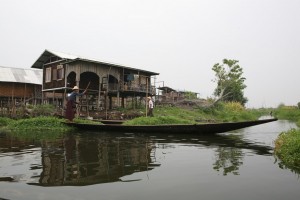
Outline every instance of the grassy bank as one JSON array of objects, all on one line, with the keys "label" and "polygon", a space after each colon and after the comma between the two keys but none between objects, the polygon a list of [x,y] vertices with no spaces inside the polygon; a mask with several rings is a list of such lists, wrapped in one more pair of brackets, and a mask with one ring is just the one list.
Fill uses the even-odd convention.
[{"label": "grassy bank", "polygon": [[[46,117],[40,117],[37,117],[25,119],[13,119],[2,117],[0,117],[0,132],[9,134],[17,137],[26,138],[33,138],[37,139],[47,138],[47,139],[60,137],[67,132],[74,131],[74,128],[68,126],[64,124],[65,120],[50,116]],[[74,122],[81,123],[96,123],[89,120],[79,119],[74,119]]]},{"label": "grassy bank", "polygon": [[0,118],[0,131],[19,138],[34,139],[54,139],[60,137],[66,132],[72,130],[68,127],[66,126],[61,122],[64,120],[53,117],[39,117],[24,119],[15,119],[3,118],[4,117]]},{"label": "grassy bank", "polygon": [[293,169],[298,169],[300,172],[300,130],[292,129],[292,130],[285,132],[281,133],[275,141],[275,155],[279,158],[281,159],[284,164],[285,165]]}]

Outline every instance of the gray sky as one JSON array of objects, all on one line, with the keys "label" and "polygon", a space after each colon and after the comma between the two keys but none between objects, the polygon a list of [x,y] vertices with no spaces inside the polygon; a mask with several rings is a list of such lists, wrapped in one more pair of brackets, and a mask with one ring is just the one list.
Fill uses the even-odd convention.
[{"label": "gray sky", "polygon": [[300,0],[295,0],[0,0],[0,66],[29,68],[45,49],[63,52],[152,71],[160,73],[157,81],[164,81],[164,84],[176,89],[198,92],[202,98],[211,97],[217,84],[212,81],[215,75],[211,67],[216,63],[221,63],[224,58],[239,60],[239,64],[243,68],[246,81],[245,95],[249,100],[246,107],[276,107],[281,103],[288,105],[296,105],[300,100],[300,92],[298,88],[300,84],[299,74],[300,70]]}]

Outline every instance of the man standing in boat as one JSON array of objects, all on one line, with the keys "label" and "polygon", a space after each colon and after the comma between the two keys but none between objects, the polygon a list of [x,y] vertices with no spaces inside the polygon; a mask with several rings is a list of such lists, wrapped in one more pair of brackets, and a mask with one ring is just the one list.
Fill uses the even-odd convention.
[{"label": "man standing in boat", "polygon": [[153,111],[154,105],[151,97],[150,96],[146,98],[148,98],[148,116],[154,117],[153,116]]},{"label": "man standing in boat", "polygon": [[87,89],[83,90],[85,91],[81,93],[79,93],[79,89],[78,86],[74,86],[72,90],[74,91],[68,95],[68,99],[66,107],[66,116],[65,116],[68,121],[69,122],[73,122],[74,116],[75,118],[76,108],[76,97],[78,96],[82,96],[86,93]]}]

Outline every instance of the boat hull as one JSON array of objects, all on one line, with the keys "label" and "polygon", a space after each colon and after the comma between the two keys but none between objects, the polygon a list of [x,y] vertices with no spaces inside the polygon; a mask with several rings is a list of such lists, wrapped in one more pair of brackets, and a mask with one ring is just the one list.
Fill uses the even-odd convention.
[{"label": "boat hull", "polygon": [[101,131],[124,132],[129,132],[136,133],[134,132],[145,133],[197,133],[202,134],[221,133],[244,128],[248,127],[262,124],[272,122],[278,120],[275,118],[269,119],[250,121],[237,122],[215,123],[198,124],[190,125],[133,125],[111,124],[95,124],[73,123],[65,123],[68,125],[80,129],[84,130]]}]

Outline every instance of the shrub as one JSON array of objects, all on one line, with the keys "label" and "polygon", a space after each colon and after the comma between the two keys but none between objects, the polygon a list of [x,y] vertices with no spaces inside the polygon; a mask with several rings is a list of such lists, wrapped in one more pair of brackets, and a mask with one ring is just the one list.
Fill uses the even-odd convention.
[{"label": "shrub", "polygon": [[295,168],[300,168],[300,131],[295,129],[291,129],[291,130],[281,133],[275,141],[275,153],[282,161],[285,165],[291,167]]}]

